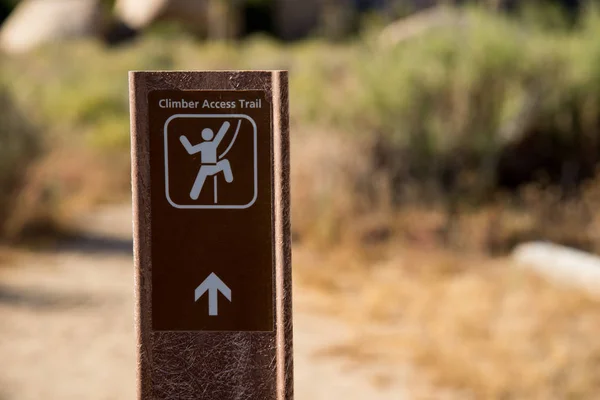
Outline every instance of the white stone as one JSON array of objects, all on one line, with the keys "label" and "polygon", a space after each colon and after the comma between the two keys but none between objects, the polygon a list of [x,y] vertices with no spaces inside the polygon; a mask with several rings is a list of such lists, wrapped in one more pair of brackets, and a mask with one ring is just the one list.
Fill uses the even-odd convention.
[{"label": "white stone", "polygon": [[23,0],[5,22],[0,32],[0,46],[4,51],[12,53],[26,51],[45,43],[67,39],[98,35],[103,27],[103,18],[101,5],[99,0]]},{"label": "white stone", "polygon": [[116,15],[131,28],[138,29],[143,28],[148,26],[158,19],[165,11],[168,5],[169,0],[117,0],[115,7]]},{"label": "white stone", "polygon": [[526,267],[530,268],[548,278],[558,282],[574,285],[583,289],[595,295],[600,295],[600,257],[592,254],[570,248],[549,243],[539,242],[532,242],[519,245],[513,252],[512,257],[517,263]]},{"label": "white stone", "polygon": [[117,17],[130,27],[136,29],[142,29],[151,25],[155,22],[165,19],[170,19],[190,24],[206,24],[208,0],[117,0],[115,10]]}]

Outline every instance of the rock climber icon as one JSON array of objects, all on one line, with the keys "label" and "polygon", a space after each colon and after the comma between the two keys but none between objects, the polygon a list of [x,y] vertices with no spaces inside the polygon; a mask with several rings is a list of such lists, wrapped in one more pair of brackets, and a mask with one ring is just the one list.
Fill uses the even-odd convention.
[{"label": "rock climber icon", "polygon": [[231,125],[228,121],[224,121],[215,138],[213,130],[209,128],[202,129],[201,135],[204,141],[200,144],[192,145],[185,135],[180,136],[180,141],[190,156],[201,152],[201,165],[198,173],[190,193],[190,199],[197,200],[201,192],[207,177],[214,176],[214,181],[215,191],[214,202],[217,203],[217,173],[223,172],[226,183],[231,183],[234,179],[229,161],[224,158],[231,149],[237,138],[242,120],[240,120],[233,138],[228,148],[218,156],[217,150],[225,136]]}]

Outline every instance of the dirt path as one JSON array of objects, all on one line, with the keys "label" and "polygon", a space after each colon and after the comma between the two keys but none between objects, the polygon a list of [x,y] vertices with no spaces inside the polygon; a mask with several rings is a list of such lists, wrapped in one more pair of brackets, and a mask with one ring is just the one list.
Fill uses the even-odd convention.
[{"label": "dirt path", "polygon": [[[97,211],[80,222],[85,234],[82,238],[66,243],[56,252],[26,255],[15,264],[0,268],[0,396],[0,400],[122,400],[135,399],[135,340],[133,332],[133,273],[131,257],[130,211],[126,206]],[[349,327],[311,310],[308,292],[295,288],[295,364],[296,400],[359,400],[399,400],[407,398],[398,382],[388,380],[384,386],[376,380],[379,373],[375,367],[350,368],[341,361],[320,355],[352,333]]]}]

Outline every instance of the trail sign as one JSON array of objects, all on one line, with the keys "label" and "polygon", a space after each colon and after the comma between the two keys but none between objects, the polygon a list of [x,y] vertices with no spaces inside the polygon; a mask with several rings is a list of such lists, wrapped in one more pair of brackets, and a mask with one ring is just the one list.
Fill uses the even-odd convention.
[{"label": "trail sign", "polygon": [[239,72],[130,72],[134,222],[139,380],[138,399],[227,399],[286,400],[292,398],[291,262],[289,224],[289,175],[287,73],[280,71]]}]

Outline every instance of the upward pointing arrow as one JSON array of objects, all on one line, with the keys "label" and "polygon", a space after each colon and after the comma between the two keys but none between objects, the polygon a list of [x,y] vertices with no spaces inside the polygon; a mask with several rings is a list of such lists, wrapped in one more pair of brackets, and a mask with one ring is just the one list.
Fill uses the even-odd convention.
[{"label": "upward pointing arrow", "polygon": [[231,303],[231,290],[215,273],[211,273],[195,290],[195,299],[196,303],[208,290],[208,294],[209,316],[218,316],[218,292],[221,292]]}]

